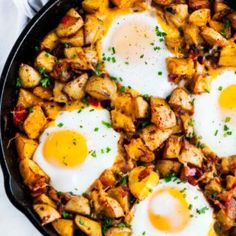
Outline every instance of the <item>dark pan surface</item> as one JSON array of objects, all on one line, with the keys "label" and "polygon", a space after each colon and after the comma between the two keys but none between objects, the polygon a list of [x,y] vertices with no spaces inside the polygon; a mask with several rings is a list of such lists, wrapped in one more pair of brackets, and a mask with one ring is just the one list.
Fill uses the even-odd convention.
[{"label": "dark pan surface", "polygon": [[56,235],[53,229],[49,226],[42,227],[40,221],[32,209],[32,201],[28,189],[23,185],[18,168],[17,156],[14,143],[9,141],[13,138],[16,131],[13,125],[11,112],[13,109],[16,102],[16,90],[15,85],[18,74],[18,70],[20,63],[31,63],[36,54],[35,47],[46,33],[55,28],[61,18],[69,8],[79,6],[81,1],[77,0],[51,0],[31,21],[24,30],[18,39],[9,56],[2,73],[0,83],[1,92],[0,111],[0,119],[1,125],[0,132],[1,138],[0,161],[4,176],[5,189],[8,196],[13,205],[26,215],[28,218],[43,235]]}]

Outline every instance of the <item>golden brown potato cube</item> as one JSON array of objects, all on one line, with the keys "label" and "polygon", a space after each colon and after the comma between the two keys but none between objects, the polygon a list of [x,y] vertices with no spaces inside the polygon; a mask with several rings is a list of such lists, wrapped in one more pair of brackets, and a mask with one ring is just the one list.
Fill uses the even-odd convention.
[{"label": "golden brown potato cube", "polygon": [[236,156],[229,156],[231,157],[223,158],[222,157],[221,166],[223,173],[231,173],[235,175],[236,177],[236,168],[235,170],[236,162]]},{"label": "golden brown potato cube", "polygon": [[113,81],[108,78],[104,78],[96,76],[91,76],[93,77],[90,77],[86,85],[85,91],[90,95],[95,98],[99,100],[110,100],[115,96],[117,89],[117,87],[114,81]]},{"label": "golden brown potato cube", "polygon": [[165,38],[165,43],[169,51],[170,50],[173,54],[178,55],[182,55],[182,51],[184,43],[185,43],[183,39],[183,37],[177,36],[173,36],[173,37],[169,35],[168,34]]},{"label": "golden brown potato cube", "polygon": [[155,124],[158,128],[163,129],[168,129],[174,127],[176,124],[176,119],[175,114],[171,109],[170,107],[164,99],[155,97],[151,97],[150,101],[151,111],[151,122]]},{"label": "golden brown potato cube", "polygon": [[169,104],[173,110],[179,113],[182,113],[187,112],[191,114],[193,113],[193,108],[192,99],[190,95],[184,88],[178,87],[172,93],[169,100]]},{"label": "golden brown potato cube", "polygon": [[41,195],[34,199],[34,203],[37,204],[45,204],[49,205],[54,208],[56,209],[57,207],[56,203],[50,198],[45,194],[41,194]]},{"label": "golden brown potato cube", "polygon": [[165,6],[167,6],[173,3],[175,1],[173,0],[154,0],[155,3]]},{"label": "golden brown potato cube", "polygon": [[20,173],[23,179],[24,184],[25,184],[33,191],[42,190],[46,187],[49,180],[48,176],[43,171],[35,162],[30,159],[24,159],[20,161],[19,167]]},{"label": "golden brown potato cube", "polygon": [[210,8],[210,1],[208,0],[189,0],[189,4],[190,8],[192,8],[196,10],[197,9],[206,8]]},{"label": "golden brown potato cube", "polygon": [[57,35],[54,31],[52,31],[48,33],[41,42],[40,45],[40,49],[42,50],[46,50],[44,49],[51,51],[56,48],[59,42],[59,39]]},{"label": "golden brown potato cube", "polygon": [[131,230],[130,228],[124,227],[125,228],[121,227],[123,228],[117,227],[112,227],[110,228],[106,231],[105,236],[131,236],[132,231]]},{"label": "golden brown potato cube", "polygon": [[44,102],[43,104],[43,108],[46,114],[48,119],[55,120],[58,114],[61,110],[61,108],[57,103],[51,102]]},{"label": "golden brown potato cube", "polygon": [[129,201],[129,194],[127,190],[121,186],[113,188],[112,188],[108,191],[108,195],[113,198],[119,203],[122,208],[124,212],[124,214],[127,214],[129,211],[130,206]]},{"label": "golden brown potato cube", "polygon": [[228,175],[226,177],[226,188],[229,190],[233,188],[235,185],[236,187],[236,176]]},{"label": "golden brown potato cube", "polygon": [[172,173],[179,173],[182,165],[178,161],[168,160],[158,160],[156,166],[157,169],[160,174],[161,177],[164,177]]},{"label": "golden brown potato cube", "polygon": [[184,164],[187,163],[189,163],[195,166],[200,167],[202,166],[202,161],[203,163],[204,156],[201,150],[195,146],[186,141],[185,141],[181,151],[181,153],[179,157],[179,161]]},{"label": "golden brown potato cube", "polygon": [[84,49],[85,57],[87,61],[88,65],[89,63],[89,68],[93,69],[97,66],[98,62],[98,54],[96,50],[92,47],[84,47],[86,48],[82,48]]},{"label": "golden brown potato cube", "polygon": [[89,200],[86,198],[82,196],[74,196],[66,203],[65,208],[66,211],[73,212],[79,214],[86,215],[90,215],[91,210],[90,209]]},{"label": "golden brown potato cube", "polygon": [[85,0],[82,2],[82,6],[84,10],[90,13],[93,13],[100,10],[108,8],[109,2],[108,0]]},{"label": "golden brown potato cube", "polygon": [[214,178],[210,180],[205,187],[205,190],[212,192],[216,192],[218,193],[222,192],[223,189],[220,182],[218,178]]},{"label": "golden brown potato cube", "polygon": [[214,29],[214,30],[218,32],[222,32],[222,31],[224,28],[224,24],[220,22],[212,20],[209,20],[209,26]]},{"label": "golden brown potato cube", "polygon": [[40,98],[36,96],[32,93],[24,89],[20,89],[18,97],[17,106],[19,105],[23,105],[26,108],[28,108],[39,104],[42,103],[42,99],[40,99]]},{"label": "golden brown potato cube", "polygon": [[219,61],[219,65],[222,66],[231,67],[235,67],[236,65],[236,47],[235,43],[231,43],[227,46],[222,48],[220,55]]},{"label": "golden brown potato cube", "polygon": [[210,9],[204,8],[206,9],[200,9],[193,12],[189,17],[189,22],[196,26],[200,27],[205,26],[206,26],[207,23],[210,18]]},{"label": "golden brown potato cube", "polygon": [[102,236],[102,230],[101,223],[98,222],[90,219],[86,217],[80,215],[76,215],[75,220],[75,222],[78,228],[82,231],[87,235],[92,236]]},{"label": "golden brown potato cube", "polygon": [[45,126],[47,124],[47,120],[40,106],[34,106],[32,109],[32,111],[28,116],[24,122],[23,127],[25,131],[29,138],[34,139],[38,138],[38,137]]},{"label": "golden brown potato cube", "polygon": [[171,74],[180,76],[184,76],[191,77],[194,73],[194,63],[192,59],[176,58],[168,58],[166,59],[168,71]]},{"label": "golden brown potato cube", "polygon": [[185,40],[188,45],[198,45],[196,46],[203,44],[204,41],[200,34],[200,30],[199,27],[196,26],[191,24],[186,24],[183,29],[184,31],[184,36]]},{"label": "golden brown potato cube", "polygon": [[159,180],[159,175],[155,172],[153,171],[149,168],[142,166],[140,166],[135,168],[129,173],[128,182],[129,188],[131,192],[137,199],[142,200],[146,198],[152,191],[154,187],[158,184]]},{"label": "golden brown potato cube", "polygon": [[83,26],[84,22],[82,18],[79,14],[75,9],[70,9],[67,13],[61,20],[61,21],[57,27],[56,29],[56,33],[60,38],[67,37],[73,35]]},{"label": "golden brown potato cube", "polygon": [[135,126],[133,122],[131,117],[127,116],[116,110],[112,110],[111,112],[112,124],[113,128],[116,129],[123,130],[127,132],[135,132]]},{"label": "golden brown potato cube", "polygon": [[188,10],[188,5],[186,4],[173,4],[171,7],[172,11],[167,11],[165,12],[165,16],[167,19],[167,21],[173,24],[178,28],[179,27],[181,27],[185,24],[187,19],[189,15]]},{"label": "golden brown potato cube", "polygon": [[88,79],[88,74],[86,73],[69,82],[64,86],[63,90],[71,99],[78,100],[82,98],[85,94],[84,90]]},{"label": "golden brown potato cube", "polygon": [[49,205],[45,204],[35,204],[34,203],[33,208],[40,218],[42,222],[42,225],[45,225],[54,221],[60,218],[62,218],[61,217],[58,211],[54,208]]},{"label": "golden brown potato cube", "polygon": [[62,38],[60,39],[61,43],[67,44],[71,46],[78,47],[82,47],[84,44],[84,33],[83,29],[78,30],[74,35],[73,35],[69,37]]},{"label": "golden brown potato cube", "polygon": [[183,128],[182,121],[179,116],[175,117],[177,118],[177,122],[176,126],[172,128],[173,130],[173,132],[171,133],[176,134],[181,134],[183,132]]},{"label": "golden brown potato cube", "polygon": [[57,61],[57,58],[49,53],[45,51],[43,51],[36,57],[35,61],[35,65],[38,69],[41,68],[45,69],[45,71],[49,73],[50,72],[52,72],[55,65]]},{"label": "golden brown potato cube", "polygon": [[203,27],[201,31],[201,34],[202,36],[209,45],[214,46],[216,45],[222,47],[227,46],[229,42],[228,41],[227,39],[226,39],[219,33],[213,29],[209,27]]},{"label": "golden brown potato cube", "polygon": [[112,102],[112,104],[116,110],[118,110],[122,113],[123,113],[128,116],[133,117],[134,113],[134,103],[133,98],[130,94],[126,94],[126,93],[124,94],[120,94],[116,96],[115,97]]},{"label": "golden brown potato cube", "polygon": [[114,174],[112,170],[107,169],[107,170],[104,171],[99,178],[100,181],[105,188],[107,187],[114,186],[116,183],[117,182]]},{"label": "golden brown potato cube", "polygon": [[140,135],[144,142],[151,151],[153,151],[160,147],[163,142],[167,140],[172,133],[172,129],[167,129],[163,130],[159,129],[154,125],[150,125],[142,129],[141,135]]},{"label": "golden brown potato cube", "polygon": [[68,99],[65,93],[63,93],[63,89],[65,85],[66,84],[56,81],[55,81],[53,90],[53,94],[54,98],[53,98],[55,102],[61,103],[65,103],[69,100]]},{"label": "golden brown potato cube", "polygon": [[178,158],[179,155],[181,150],[182,142],[182,138],[178,136],[174,135],[171,135],[167,141],[166,142],[163,155],[163,158],[171,159],[172,158]]},{"label": "golden brown potato cube", "polygon": [[47,88],[45,88],[41,86],[38,86],[33,89],[33,94],[40,98],[44,100],[49,100],[49,101],[53,99],[53,95],[51,90]]},{"label": "golden brown potato cube", "polygon": [[91,200],[91,204],[96,215],[100,214],[102,210],[101,203],[100,205],[99,199],[99,195],[98,191],[95,190],[91,192],[90,196]]},{"label": "golden brown potato cube", "polygon": [[234,226],[234,220],[229,217],[223,209],[221,209],[216,215],[216,219],[219,223],[220,221],[221,226],[223,231],[227,231],[228,230],[232,227]]},{"label": "golden brown potato cube", "polygon": [[134,2],[138,0],[111,0],[111,2],[120,8],[127,8],[131,7],[134,3]]},{"label": "golden brown potato cube", "polygon": [[19,70],[19,77],[21,81],[21,84],[22,88],[31,88],[36,86],[39,85],[41,78],[41,76],[37,70],[36,70],[32,67],[26,64],[21,64]]},{"label": "golden brown potato cube", "polygon": [[100,19],[95,15],[86,15],[84,28],[85,36],[85,43],[86,45],[90,44],[94,44],[98,39],[100,39],[102,32],[102,24]]},{"label": "golden brown potato cube", "polygon": [[199,94],[207,92],[210,90],[210,84],[211,78],[209,76],[205,75],[195,75],[193,78],[191,86],[192,88],[193,93],[195,94]]},{"label": "golden brown potato cube", "polygon": [[131,139],[130,143],[127,145],[125,145],[125,148],[128,155],[130,159],[136,160],[137,161],[139,160],[145,162],[152,162],[155,158],[155,156],[153,152],[149,150],[149,148],[148,147],[144,145],[143,141],[139,138],[137,139]]},{"label": "golden brown potato cube", "polygon": [[17,133],[15,137],[16,147],[19,159],[22,160],[28,158],[26,159],[31,159],[38,145],[39,144],[35,141],[31,139],[29,139],[25,136],[23,134]]},{"label": "golden brown potato cube", "polygon": [[186,136],[186,137],[191,138],[193,137],[194,131],[194,121],[191,116],[189,116],[186,112],[184,115],[183,113],[180,117],[182,122],[184,132]]},{"label": "golden brown potato cube", "polygon": [[134,98],[134,104],[135,114],[135,118],[139,119],[140,118],[146,118],[148,115],[149,110],[149,106],[147,102],[142,96],[138,96]]},{"label": "golden brown potato cube", "polygon": [[74,225],[73,220],[65,219],[59,219],[54,221],[53,220],[52,225],[53,227],[59,235],[64,236],[73,236],[74,232]]}]

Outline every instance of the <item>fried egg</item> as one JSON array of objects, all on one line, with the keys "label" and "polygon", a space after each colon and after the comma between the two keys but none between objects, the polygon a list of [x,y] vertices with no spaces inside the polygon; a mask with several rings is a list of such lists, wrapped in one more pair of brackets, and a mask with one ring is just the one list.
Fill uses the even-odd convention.
[{"label": "fried egg", "polygon": [[82,194],[100,175],[104,170],[111,167],[115,161],[118,153],[118,146],[119,134],[111,128],[109,113],[106,109],[96,109],[92,107],[87,107],[79,110],[67,111],[60,112],[53,125],[47,128],[40,137],[40,142],[33,158],[36,163],[47,173],[50,178],[50,183],[57,191],[66,192],[72,192],[75,194]]},{"label": "fried egg", "polygon": [[195,97],[195,101],[194,126],[196,135],[200,137],[202,143],[207,145],[220,157],[225,157],[230,156],[236,154],[236,76],[234,71],[225,71],[215,78],[212,82],[211,87],[211,91],[208,93],[202,94]]},{"label": "fried egg", "polygon": [[179,179],[175,179],[175,181],[168,182],[168,183],[162,180],[148,197],[143,201],[136,205],[136,207],[133,220],[131,224],[132,225],[133,235],[158,236],[170,236],[168,235],[183,236],[189,235],[194,236],[211,236],[215,235],[212,228],[214,220],[213,219],[213,212],[207,201],[205,199],[202,193],[198,188],[193,186],[188,183],[182,183]]},{"label": "fried egg", "polygon": [[174,88],[174,84],[168,81],[168,76],[165,59],[172,55],[167,49],[164,41],[165,33],[159,23],[156,15],[150,11],[139,13],[132,13],[120,15],[114,18],[105,36],[102,40],[102,58],[105,63],[106,70],[109,75],[118,79],[121,84],[127,87],[129,87],[140,92],[140,93],[164,98],[168,96]]}]

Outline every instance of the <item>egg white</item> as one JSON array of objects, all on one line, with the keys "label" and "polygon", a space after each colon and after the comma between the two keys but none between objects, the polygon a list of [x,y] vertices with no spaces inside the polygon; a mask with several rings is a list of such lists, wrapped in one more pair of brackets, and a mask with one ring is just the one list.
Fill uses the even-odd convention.
[{"label": "egg white", "polygon": [[[234,71],[225,71],[212,81],[211,88],[210,92],[195,96],[195,103],[194,101],[195,108],[194,117],[193,115],[194,123],[194,127],[196,135],[201,138],[201,142],[207,145],[220,157],[225,157],[236,154],[236,110],[228,111],[221,108],[218,103],[219,97],[223,89],[236,84],[236,77]],[[225,136],[224,125],[226,124],[229,128],[232,133],[232,135]],[[226,116],[231,118],[231,122],[225,123]]]},{"label": "egg white", "polygon": [[[162,180],[160,182],[150,195],[143,201],[136,205],[134,217],[131,224],[133,233],[134,236],[138,235],[157,236],[184,236],[188,235],[195,236],[207,236],[209,232],[214,221],[213,218],[213,212],[211,208],[201,192],[198,187],[194,187],[188,183],[181,182],[181,181],[177,179],[174,181],[168,182],[168,183]],[[151,198],[155,192],[162,189],[168,188],[171,187],[181,190],[185,194],[185,198],[188,204],[191,205],[190,214],[192,215],[189,222],[183,230],[179,232],[175,233],[166,232],[156,229],[152,224],[149,219],[148,212],[148,205]],[[157,200],[156,205],[151,207],[157,208],[158,212],[164,215],[171,214],[173,206],[171,202],[171,197],[166,196],[163,200],[163,198]],[[197,209],[201,209],[205,207],[209,208],[202,214],[197,213]],[[175,217],[172,214],[171,217]]]},{"label": "egg white", "polygon": [[[55,121],[55,126],[49,127],[45,130],[41,136],[39,145],[34,155],[33,159],[47,174],[50,178],[50,183],[57,191],[66,192],[72,192],[75,194],[81,194],[86,191],[91,184],[98,178],[105,169],[112,167],[113,163],[114,163],[118,153],[118,146],[119,134],[111,128],[109,128],[102,123],[103,121],[111,123],[109,113],[106,109],[95,109],[92,107],[89,107],[79,110],[69,111],[64,111],[60,113]],[[86,138],[88,149],[90,151],[92,150],[96,152],[96,157],[93,157],[91,151],[88,155],[84,163],[74,168],[65,168],[56,166],[48,162],[43,156],[43,148],[45,141],[50,134],[64,130],[69,130],[78,132]],[[64,125],[61,127],[57,127],[60,123]],[[97,132],[94,131],[95,127],[99,129]],[[105,150],[109,147],[109,151]]]},{"label": "egg white", "polygon": [[143,94],[161,97],[164,98],[168,96],[174,88],[174,84],[168,81],[168,76],[166,64],[166,58],[172,55],[166,48],[164,40],[160,42],[160,37],[157,36],[155,30],[157,25],[161,33],[163,30],[158,22],[157,17],[150,11],[139,13],[132,13],[118,16],[113,21],[108,32],[102,40],[102,47],[103,59],[105,56],[105,66],[108,73],[112,76],[119,79],[122,85],[127,87],[129,86]]}]

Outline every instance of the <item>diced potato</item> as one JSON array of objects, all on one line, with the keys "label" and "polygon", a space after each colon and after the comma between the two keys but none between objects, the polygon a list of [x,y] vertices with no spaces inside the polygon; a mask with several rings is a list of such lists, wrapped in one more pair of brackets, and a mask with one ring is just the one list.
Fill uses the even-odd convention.
[{"label": "diced potato", "polygon": [[232,11],[229,6],[222,1],[215,1],[214,4],[214,14],[212,18],[215,20],[220,21],[224,20],[227,15]]},{"label": "diced potato", "polygon": [[186,22],[187,19],[189,15],[188,10],[188,5],[186,4],[176,4],[171,6],[172,11],[166,11],[165,13],[165,17],[166,17],[168,22],[170,22],[176,26],[178,29],[178,27],[182,27]]},{"label": "diced potato", "polygon": [[185,163],[189,163],[198,167],[201,167],[203,162],[204,156],[201,150],[193,145],[185,141],[184,144],[183,149],[182,147],[181,153],[179,157],[179,161],[184,164]]},{"label": "diced potato", "polygon": [[35,141],[31,139],[29,139],[25,136],[23,134],[17,133],[15,137],[16,147],[19,159],[21,160],[26,159],[31,159],[38,145],[39,144]]},{"label": "diced potato", "polygon": [[84,28],[85,34],[85,43],[86,45],[90,44],[94,44],[100,38],[102,34],[102,24],[99,18],[95,15],[86,15]]},{"label": "diced potato", "polygon": [[209,26],[215,30],[216,31],[220,33],[224,28],[224,24],[218,21],[210,20],[209,21]]},{"label": "diced potato", "polygon": [[93,69],[97,66],[98,62],[98,54],[96,50],[92,47],[84,47],[86,48],[82,48],[84,49],[85,57],[89,66],[89,68]]},{"label": "diced potato", "polygon": [[113,198],[119,203],[122,208],[124,212],[124,214],[127,214],[129,211],[130,206],[129,201],[129,195],[128,191],[123,188],[124,187],[120,186],[118,187],[112,188],[108,191],[108,195]]},{"label": "diced potato", "polygon": [[104,211],[105,216],[111,218],[119,218],[124,216],[124,212],[121,206],[118,201],[113,198],[108,196],[107,193],[103,192],[99,195],[99,202],[101,206],[102,210],[103,213]]},{"label": "diced potato", "polygon": [[201,34],[202,36],[209,45],[213,46],[217,45],[218,46],[223,47],[228,45],[228,40],[223,37],[222,35],[213,29],[209,27],[203,27],[201,31]]},{"label": "diced potato", "polygon": [[232,227],[234,226],[234,220],[228,217],[226,213],[222,208],[216,215],[216,220],[221,223],[221,227],[224,229],[221,229],[226,231],[228,230]]},{"label": "diced potato", "polygon": [[62,218],[61,217],[58,211],[54,208],[49,205],[45,204],[35,204],[34,203],[33,208],[35,211],[39,216],[42,222],[42,225],[45,225],[54,221],[60,218]]},{"label": "diced potato", "polygon": [[78,100],[82,98],[85,94],[84,90],[88,79],[88,74],[86,73],[69,82],[64,86],[63,90],[71,99]]},{"label": "diced potato", "polygon": [[45,100],[49,100],[49,101],[53,99],[53,95],[51,90],[47,88],[45,88],[41,86],[38,86],[33,89],[33,94],[40,98]]},{"label": "diced potato", "polygon": [[107,0],[84,0],[82,3],[82,5],[83,9],[89,13],[94,13],[94,12],[108,8],[109,4],[109,1]]},{"label": "diced potato", "polygon": [[61,107],[57,104],[53,102],[44,102],[43,104],[43,108],[46,114],[48,119],[55,120],[59,112],[61,111]]},{"label": "diced potato", "polygon": [[215,192],[219,193],[222,192],[223,189],[220,182],[218,178],[214,178],[210,180],[205,187],[205,190],[210,192],[213,193],[211,192]]},{"label": "diced potato", "polygon": [[167,6],[173,3],[175,1],[173,0],[154,0],[155,3],[165,6]]},{"label": "diced potato", "polygon": [[74,234],[74,227],[73,220],[65,219],[59,219],[54,221],[53,220],[52,225],[58,234],[62,236],[73,236]]},{"label": "diced potato", "polygon": [[78,228],[86,234],[90,236],[102,236],[102,230],[101,223],[98,222],[90,219],[86,217],[80,215],[76,215],[75,220],[75,222]]},{"label": "diced potato", "polygon": [[54,208],[56,209],[57,207],[56,203],[50,198],[45,194],[41,194],[41,195],[34,199],[34,203],[37,204],[45,204],[49,205]]},{"label": "diced potato", "polygon": [[189,17],[189,22],[199,27],[206,26],[207,23],[210,18],[210,9],[204,8],[206,9],[200,9],[193,12]]},{"label": "diced potato", "polygon": [[138,0],[111,0],[111,2],[120,8],[127,8],[131,7],[134,3],[134,2]]},{"label": "diced potato", "polygon": [[35,65],[37,68],[41,68],[45,69],[46,73],[47,71],[48,73],[53,71],[53,67],[55,66],[57,59],[56,57],[52,55],[45,51],[43,51],[36,57],[35,61]]},{"label": "diced potato", "polygon": [[75,47],[82,47],[84,44],[84,33],[83,29],[79,29],[81,30],[78,30],[75,34],[70,37],[69,37],[62,38],[60,39],[61,43],[68,44]]},{"label": "diced potato", "polygon": [[176,119],[175,114],[171,109],[167,103],[164,99],[155,97],[151,97],[150,101],[151,109],[151,122],[155,124],[158,128],[163,129],[168,129],[174,127],[176,124]]},{"label": "diced potato", "polygon": [[136,96],[138,97],[134,98],[134,106],[135,114],[135,118],[139,119],[140,118],[146,118],[148,115],[149,110],[149,106],[147,102],[142,96]]},{"label": "diced potato", "polygon": [[186,137],[191,138],[193,137],[194,131],[194,121],[191,116],[189,116],[186,112],[184,115],[183,113],[180,117],[182,122],[184,132],[186,136]]},{"label": "diced potato", "polygon": [[183,37],[177,36],[171,37],[173,36],[167,35],[165,38],[165,43],[168,49],[169,50],[175,55],[182,55],[182,50],[184,43]]},{"label": "diced potato", "polygon": [[191,114],[193,113],[193,108],[192,99],[190,95],[184,88],[178,87],[172,93],[169,100],[169,104],[173,110],[179,113],[183,113],[187,112]]},{"label": "diced potato", "polygon": [[178,161],[168,160],[158,160],[156,166],[157,169],[160,174],[161,177],[164,177],[172,173],[177,173],[177,175],[180,171],[182,165]]},{"label": "diced potato", "polygon": [[74,196],[66,203],[65,208],[66,211],[73,212],[79,214],[86,215],[90,215],[91,209],[90,210],[89,200],[86,198],[82,196]]},{"label": "diced potato", "polygon": [[65,85],[66,84],[56,81],[55,82],[53,90],[54,100],[54,101],[60,103],[65,103],[69,100],[68,99],[65,93],[63,93],[63,89]]},{"label": "diced potato", "polygon": [[131,117],[127,116],[116,110],[113,110],[111,111],[112,125],[114,129],[124,130],[128,132],[135,132],[135,126],[133,122]]},{"label": "diced potato", "polygon": [[120,94],[116,96],[115,97],[112,101],[112,104],[116,110],[118,110],[122,113],[123,113],[128,116],[133,117],[134,115],[134,102],[133,98],[130,94],[124,93],[126,94]]},{"label": "diced potato", "polygon": [[209,8],[210,8],[210,1],[208,0],[189,0],[189,6],[194,9],[196,10],[199,9],[204,8],[202,9]]},{"label": "diced potato", "polygon": [[42,103],[42,99],[40,99],[40,98],[36,96],[32,93],[24,89],[20,89],[18,97],[17,106],[19,105],[23,105],[26,108],[28,108],[39,104]]},{"label": "diced potato", "polygon": [[183,29],[184,33],[184,37],[187,44],[190,45],[195,45],[197,46],[203,44],[204,41],[200,34],[200,30],[199,27],[196,26],[191,24],[185,24],[184,28]]},{"label": "diced potato", "polygon": [[155,156],[153,152],[149,150],[149,148],[148,147],[144,145],[143,141],[139,138],[137,139],[131,139],[130,143],[127,145],[125,145],[125,148],[128,155],[130,159],[136,160],[137,161],[139,160],[145,162],[152,162],[155,158]]},{"label": "diced potato", "polygon": [[106,169],[101,175],[99,178],[100,181],[105,188],[108,187],[114,186],[116,183],[117,182],[114,174],[112,170],[108,169]]},{"label": "diced potato", "polygon": [[163,158],[171,159],[172,158],[178,158],[181,150],[182,144],[182,138],[178,136],[174,135],[171,135],[167,141],[166,142],[163,155]]},{"label": "diced potato", "polygon": [[75,34],[79,29],[83,26],[84,22],[82,18],[79,14],[75,9],[71,9],[67,12],[66,16],[63,17],[60,23],[57,27],[56,29],[56,33],[60,38],[67,37],[68,37]]},{"label": "diced potato", "polygon": [[129,181],[128,185],[131,192],[137,199],[142,200],[146,198],[152,191],[154,187],[158,184],[159,180],[159,175],[155,172],[150,169],[143,166],[141,166],[134,168],[129,174],[128,181],[129,179]]},{"label": "diced potato", "polygon": [[102,78],[97,76],[93,76],[91,77],[90,77],[87,83],[85,90],[88,94],[95,98],[99,100],[109,100],[113,98],[116,93],[117,89],[115,82],[107,78]]},{"label": "diced potato", "polygon": [[222,48],[220,55],[219,61],[219,65],[222,66],[231,67],[235,67],[236,65],[236,47],[235,43],[231,43],[227,46]]},{"label": "diced potato", "polygon": [[130,228],[124,227],[125,228],[121,227],[123,228],[115,227],[111,227],[113,228],[110,228],[106,231],[105,236],[131,236],[132,231],[131,230]]},{"label": "diced potato", "polygon": [[51,51],[56,48],[59,42],[59,39],[57,35],[54,31],[52,31],[48,33],[41,42],[40,45],[41,50],[47,50]]},{"label": "diced potato", "polygon": [[171,133],[176,134],[181,134],[183,131],[183,127],[182,122],[179,116],[175,117],[177,118],[177,122],[176,126],[172,128],[173,130],[173,132]]},{"label": "diced potato", "polygon": [[192,88],[192,92],[195,94],[199,94],[204,93],[209,91],[210,87],[211,78],[209,76],[205,75],[201,75],[197,74],[199,75],[195,75],[193,78],[191,86]]},{"label": "diced potato", "polygon": [[35,162],[30,159],[24,159],[22,160],[21,160],[19,165],[20,173],[23,179],[25,185],[26,184],[32,191],[36,191],[42,189],[42,191],[46,187],[49,180],[48,176],[43,171]]},{"label": "diced potato", "polygon": [[21,82],[22,89],[23,88],[31,88],[36,86],[39,85],[41,78],[41,74],[40,76],[39,72],[32,67],[26,64],[21,64],[19,70],[19,75]]},{"label": "diced potato", "polygon": [[236,176],[228,175],[226,177],[226,188],[229,190],[233,188],[235,185],[236,187]]},{"label": "diced potato", "polygon": [[236,177],[236,168],[235,170],[236,162],[236,156],[229,156],[231,157],[223,158],[222,159],[221,166],[223,173],[227,173],[227,174],[231,173],[235,175]]},{"label": "diced potato", "polygon": [[38,137],[43,129],[47,123],[47,120],[40,106],[34,106],[32,109],[32,111],[28,116],[24,122],[23,127],[25,131],[29,138],[34,139],[38,138]]},{"label": "diced potato", "polygon": [[92,191],[90,195],[91,201],[92,206],[95,214],[97,215],[101,213],[102,209],[102,207],[99,201],[99,195],[98,191],[94,190],[95,191]]},{"label": "diced potato", "polygon": [[153,151],[160,147],[162,143],[168,139],[172,132],[172,129],[167,129],[163,130],[159,129],[154,125],[150,125],[142,129],[141,136],[141,137],[144,141],[144,142],[151,151]]},{"label": "diced potato", "polygon": [[166,59],[168,71],[171,74],[180,76],[184,76],[191,77],[194,73],[194,63],[192,59],[176,58],[168,58]]}]

